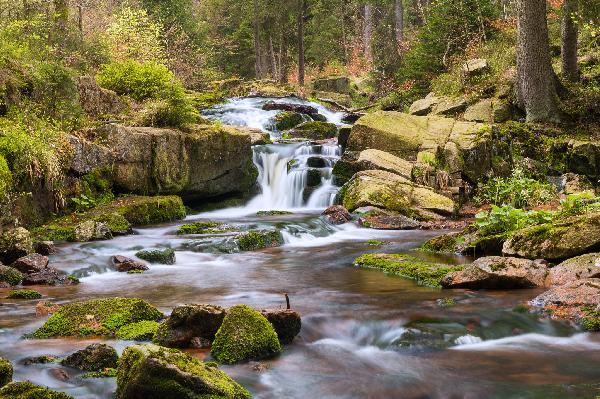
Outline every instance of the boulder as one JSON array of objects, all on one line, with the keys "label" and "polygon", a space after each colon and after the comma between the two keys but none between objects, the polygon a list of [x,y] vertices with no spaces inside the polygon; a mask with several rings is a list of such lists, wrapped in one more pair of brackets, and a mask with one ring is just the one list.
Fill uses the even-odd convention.
[{"label": "boulder", "polygon": [[413,230],[419,228],[420,226],[419,222],[403,215],[398,215],[391,214],[387,215],[368,215],[360,217],[358,222],[362,227],[380,230]]},{"label": "boulder", "polygon": [[85,371],[101,371],[106,368],[117,368],[118,356],[117,352],[114,348],[104,344],[95,343],[88,346],[84,349],[78,351],[70,355],[61,361],[61,365]]},{"label": "boulder", "polygon": [[296,336],[300,333],[301,327],[301,317],[299,313],[290,309],[267,309],[260,312],[271,324],[277,334],[280,344],[290,344]]},{"label": "boulder", "polygon": [[251,142],[251,146],[258,145],[264,145],[271,144],[272,141],[268,132],[261,131],[263,130],[244,127],[239,127],[240,130],[245,133],[250,137]]},{"label": "boulder", "polygon": [[490,69],[488,61],[485,59],[470,59],[465,62],[462,67],[463,76],[464,75],[468,77],[472,77],[480,75],[489,71]]},{"label": "boulder", "polygon": [[600,253],[591,253],[569,259],[550,269],[547,281],[549,285],[555,286],[558,285],[563,285],[581,279],[600,278]]},{"label": "boulder", "polygon": [[341,147],[342,148],[342,152],[346,152],[347,143],[349,139],[352,130],[352,126],[343,126],[338,129],[338,143]]},{"label": "boulder", "polygon": [[460,271],[450,273],[443,278],[441,282],[442,287],[447,288],[488,289],[508,289],[542,287],[545,285],[545,280],[548,273],[548,266],[546,262],[538,260],[534,261],[524,259],[505,257],[484,257],[477,260]]},{"label": "boulder", "polygon": [[144,271],[149,269],[145,263],[137,261],[133,259],[119,255],[114,255],[116,256],[111,257],[111,263],[114,268],[119,272],[127,272],[131,271],[136,270]]},{"label": "boulder", "polygon": [[424,116],[428,115],[433,112],[434,107],[440,102],[440,99],[434,96],[427,96],[426,98],[422,99],[416,101],[410,106],[409,111],[410,114],[420,116]]},{"label": "boulder", "polygon": [[467,107],[467,102],[463,97],[455,98],[441,97],[438,104],[434,107],[433,112],[434,114],[439,115],[453,117],[457,116],[459,114],[464,112]]},{"label": "boulder", "polygon": [[38,272],[44,269],[48,266],[49,262],[48,257],[35,253],[17,259],[11,266],[18,270],[22,273],[26,274]]},{"label": "boulder", "polygon": [[99,222],[94,220],[86,220],[77,225],[74,230],[74,240],[78,242],[87,242],[97,240],[105,240],[112,239],[113,236],[107,224],[103,222]]},{"label": "boulder", "polygon": [[391,211],[419,220],[425,220],[438,218],[442,215],[447,216],[453,214],[455,205],[451,199],[436,193],[429,188],[418,185],[401,176],[385,171],[372,170],[357,173],[342,189],[342,200],[344,207],[351,211],[361,207],[372,206]]},{"label": "boulder", "polygon": [[57,392],[41,386],[39,386],[27,381],[28,382],[14,382],[7,385],[0,389],[0,399],[70,399],[74,399],[73,397],[61,392]]},{"label": "boulder", "polygon": [[448,233],[431,239],[422,245],[421,250],[451,254],[459,254],[471,256],[494,256],[501,255],[503,245],[507,238],[506,234],[484,235],[476,226],[471,225],[459,232]]},{"label": "boulder", "polygon": [[240,251],[253,251],[281,246],[284,242],[281,232],[277,230],[253,230],[240,234],[235,237],[238,247]]},{"label": "boulder", "polygon": [[116,333],[117,338],[122,340],[145,341],[151,341],[157,333],[159,327],[159,323],[155,321],[151,320],[145,320],[139,322],[128,324],[120,328]]},{"label": "boulder", "polygon": [[268,320],[260,313],[245,305],[236,305],[228,310],[221,326],[215,336],[211,350],[211,355],[218,361],[222,363],[231,364],[249,360],[258,360],[272,357],[278,354],[281,349],[277,334]]},{"label": "boulder", "polygon": [[479,122],[484,122],[489,123],[493,122],[493,116],[492,99],[483,99],[467,108],[463,116],[464,121]]},{"label": "boulder", "polygon": [[278,131],[283,131],[291,129],[307,121],[306,116],[297,112],[289,111],[282,111],[273,118],[273,123],[275,127]]},{"label": "boulder", "polygon": [[155,337],[155,342],[162,346],[178,348],[190,348],[193,338],[201,338],[209,341],[213,340],[225,317],[226,310],[218,306],[210,305],[183,305],[175,308],[170,315],[159,327]]},{"label": "boulder", "polygon": [[12,365],[10,361],[1,357],[0,358],[0,388],[8,384],[12,381],[13,373],[13,369]]},{"label": "boulder", "polygon": [[165,348],[154,345],[134,345],[127,348],[123,353],[118,366],[116,399],[132,399],[136,398],[153,399],[186,399],[211,398],[244,399],[251,397],[250,393],[238,384],[212,363],[205,363],[187,354],[174,349]]},{"label": "boulder", "polygon": [[57,249],[53,241],[40,241],[35,244],[35,252],[45,256],[51,255],[57,253]]},{"label": "boulder", "polygon": [[600,175],[600,144],[596,141],[578,141],[572,140],[569,144],[566,156],[567,171],[586,176],[596,180]]},{"label": "boulder", "polygon": [[320,168],[312,168],[307,170],[306,186],[312,188],[319,186],[322,182],[322,175],[321,170],[318,169]]},{"label": "boulder", "polygon": [[562,260],[594,251],[600,244],[600,213],[593,213],[563,218],[552,222],[531,227],[518,231],[511,236],[509,240],[504,243],[503,253],[508,256],[517,256],[532,259]]},{"label": "boulder", "polygon": [[352,217],[348,210],[342,206],[338,205],[334,205],[327,208],[322,214],[328,222],[335,225],[339,225],[347,223],[351,221]]},{"label": "boulder", "polygon": [[560,187],[563,193],[567,195],[584,193],[595,194],[595,190],[594,186],[586,176],[580,175],[573,173],[566,173],[561,176]]},{"label": "boulder", "polygon": [[13,229],[7,230],[0,232],[0,262],[7,264],[11,264],[18,259],[34,252],[33,247],[33,243],[29,231],[21,227]]},{"label": "boulder", "polygon": [[66,134],[65,137],[70,145],[72,155],[69,170],[78,175],[84,175],[100,168],[109,168],[114,158],[112,151],[106,147],[77,136]]},{"label": "boulder", "polygon": [[344,94],[350,94],[351,90],[351,86],[349,77],[344,76],[333,76],[329,77],[318,78],[313,81],[313,89],[317,91],[337,93]]},{"label": "boulder", "polygon": [[327,160],[325,158],[318,156],[312,156],[307,159],[307,166],[311,168],[324,168],[328,166]]},{"label": "boulder", "polygon": [[357,172],[368,170],[382,170],[400,175],[411,180],[413,168],[413,163],[383,151],[375,149],[368,149],[360,152],[346,152],[339,161],[335,164],[332,172],[338,182],[344,183],[351,179]]},{"label": "boulder", "polygon": [[503,123],[513,119],[514,115],[513,108],[508,100],[502,99],[492,99],[492,118],[494,123]]},{"label": "boulder", "polygon": [[19,285],[22,281],[24,277],[22,273],[12,267],[6,266],[0,263],[0,288],[7,288],[7,287]]},{"label": "boulder", "polygon": [[47,267],[37,272],[31,273],[24,276],[22,283],[22,285],[27,286],[47,285],[51,286],[56,285],[67,285],[76,284],[76,281],[70,279],[67,273],[61,270],[59,270],[53,267]]},{"label": "boulder", "polygon": [[302,104],[290,103],[274,102],[270,101],[263,105],[262,109],[268,111],[278,110],[283,111],[294,112],[311,116],[311,117],[319,115],[317,108],[310,106]]},{"label": "boulder", "polygon": [[34,338],[48,338],[74,336],[90,336],[94,335],[103,336],[111,335],[125,325],[146,320],[158,321],[163,317],[162,313],[144,300],[135,298],[105,298],[71,303],[62,306],[38,329],[33,334]]},{"label": "boulder", "polygon": [[120,98],[114,91],[105,89],[100,87],[93,76],[80,76],[77,80],[78,95],[79,102],[84,111],[89,115],[95,118],[100,118],[112,115],[116,115],[125,110],[126,106]]},{"label": "boulder", "polygon": [[338,131],[336,124],[319,121],[311,121],[300,124],[300,125],[289,131],[289,135],[293,138],[300,138],[312,140],[323,140],[330,139],[336,137]]},{"label": "boulder", "polygon": [[153,250],[148,250],[138,251],[135,256],[152,264],[174,265],[176,262],[175,250],[168,248],[161,250],[157,249]]}]

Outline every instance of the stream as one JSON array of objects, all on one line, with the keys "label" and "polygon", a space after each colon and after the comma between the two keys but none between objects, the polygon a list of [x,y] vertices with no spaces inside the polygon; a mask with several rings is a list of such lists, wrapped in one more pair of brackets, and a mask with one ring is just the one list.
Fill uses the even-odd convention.
[{"label": "stream", "polygon": [[[302,333],[275,359],[221,367],[257,398],[592,398],[600,394],[600,340],[597,335],[582,333],[567,325],[514,310],[514,306],[535,297],[541,290],[493,291],[440,290],[417,286],[413,281],[351,266],[355,257],[367,252],[409,252],[440,231],[379,231],[360,228],[353,224],[332,226],[319,217],[323,209],[334,202],[337,190],[331,178],[331,167],[342,154],[338,146],[297,143],[254,147],[254,161],[258,168],[260,193],[244,206],[190,215],[185,221],[136,230],[136,234],[103,242],[59,244],[59,253],[51,257],[51,265],[81,277],[80,286],[38,288],[46,300],[62,303],[85,299],[116,296],[141,297],[168,314],[177,305],[188,303],[209,303],[228,307],[242,302],[256,308],[285,307],[284,292],[289,294],[293,308],[302,314]],[[66,370],[71,378],[65,381],[57,378],[57,364],[22,365],[22,358],[47,354],[65,356],[94,342],[105,342],[121,351],[132,342],[72,339],[30,340],[21,338],[43,324],[47,317],[35,317],[35,301],[15,301],[0,299],[0,354],[12,360],[15,369],[14,380],[30,380],[84,399],[109,399],[117,388],[115,379],[80,379],[76,370]],[[218,249],[225,237],[179,236],[175,232],[181,224],[208,218],[244,228],[280,228],[285,238],[285,246],[256,252],[230,253]],[[234,99],[208,112],[207,118],[266,130],[276,111],[262,111],[263,98]],[[132,257],[137,250],[156,247],[176,249],[177,263],[172,266],[153,266],[145,274],[119,274],[109,268],[109,257],[118,254]],[[322,158],[318,181],[307,187],[312,168],[308,160],[312,157]],[[415,255],[452,263],[465,263],[470,260],[457,256],[441,256],[414,252]],[[342,116],[313,103],[331,122],[339,124]],[[272,216],[256,216],[260,210],[289,210],[292,214]],[[190,350],[194,356],[210,360],[208,351]],[[376,248],[367,242],[375,238],[388,244]],[[8,291],[0,289],[0,298]]]}]

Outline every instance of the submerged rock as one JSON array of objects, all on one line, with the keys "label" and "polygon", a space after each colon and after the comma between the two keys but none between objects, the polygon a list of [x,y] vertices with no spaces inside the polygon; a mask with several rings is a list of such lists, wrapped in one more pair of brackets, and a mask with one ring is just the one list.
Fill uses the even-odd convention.
[{"label": "submerged rock", "polygon": [[20,258],[28,255],[34,252],[32,240],[29,231],[21,227],[5,231],[0,234],[0,262],[7,264],[10,264]]},{"label": "submerged rock", "polygon": [[200,338],[212,341],[220,327],[226,314],[226,310],[218,306],[210,305],[194,305],[190,304],[176,307],[171,314],[159,327],[155,338],[155,342],[162,346],[178,348],[186,348],[191,346],[191,343],[194,338]]},{"label": "submerged rock", "polygon": [[120,359],[117,374],[117,386],[116,399],[184,399],[213,398],[241,399],[250,398],[251,394],[238,384],[212,363],[205,363],[178,350],[165,348],[154,345],[135,345],[127,348]]},{"label": "submerged rock", "polygon": [[100,344],[96,343],[88,346],[84,349],[77,351],[61,361],[61,365],[85,371],[101,371],[107,368],[117,368],[118,356],[117,352],[114,348],[104,344]]},{"label": "submerged rock", "polygon": [[33,333],[34,338],[48,338],[70,336],[88,336],[95,335],[102,336],[111,335],[125,325],[145,320],[157,321],[164,317],[162,313],[144,300],[135,298],[106,298],[72,303],[64,305],[49,318],[46,323]]},{"label": "submerged rock", "polygon": [[10,361],[1,357],[0,358],[0,388],[8,384],[12,381],[13,373],[13,369],[12,365]]},{"label": "submerged rock", "polygon": [[137,261],[131,258],[119,255],[116,255],[111,258],[111,263],[114,268],[119,272],[127,272],[139,270],[142,271],[148,270],[150,268],[142,262]]},{"label": "submerged rock", "polygon": [[137,257],[153,264],[174,265],[176,262],[175,250],[168,248],[161,250],[157,249],[153,250],[147,250],[139,251],[134,255]]},{"label": "submerged rock", "polygon": [[277,334],[280,344],[290,344],[296,336],[300,333],[301,327],[301,317],[299,313],[290,309],[266,309],[261,311],[261,314],[270,322]]},{"label": "submerged rock", "polygon": [[41,386],[36,385],[30,382],[13,382],[0,389],[0,399],[70,399],[74,399],[73,397],[61,392],[57,392]]},{"label": "submerged rock", "polygon": [[228,232],[233,229],[229,226],[225,225],[224,223],[212,221],[200,221],[192,223],[183,225],[178,229],[177,233],[178,235],[195,234],[220,234]]},{"label": "submerged rock", "polygon": [[340,205],[334,205],[327,208],[322,214],[326,220],[335,225],[339,225],[347,223],[351,221],[352,217],[347,209]]},{"label": "submerged rock", "polygon": [[524,259],[505,257],[485,257],[478,259],[470,265],[465,266],[463,270],[450,273],[443,278],[441,282],[442,287],[447,288],[490,289],[507,289],[524,288],[543,287],[549,270],[547,262],[539,260],[533,261]]},{"label": "submerged rock", "polygon": [[240,251],[253,251],[281,246],[284,241],[281,232],[277,230],[272,231],[270,230],[252,230],[236,236],[236,240]]},{"label": "submerged rock", "polygon": [[221,326],[215,336],[211,350],[211,354],[217,361],[228,364],[236,363],[249,360],[258,360],[272,357],[278,354],[281,349],[280,343],[276,332],[271,324],[262,314],[257,311],[252,309],[245,305],[238,305],[229,309],[225,317]]},{"label": "submerged rock", "polygon": [[286,103],[269,101],[263,105],[262,109],[266,111],[280,110],[281,111],[295,112],[311,116],[312,117],[318,115],[318,111],[317,108],[308,105],[291,103]]}]

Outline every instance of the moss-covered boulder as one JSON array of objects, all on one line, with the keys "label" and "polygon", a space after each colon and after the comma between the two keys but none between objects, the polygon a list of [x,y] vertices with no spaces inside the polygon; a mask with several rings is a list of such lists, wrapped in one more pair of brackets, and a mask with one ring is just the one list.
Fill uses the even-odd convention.
[{"label": "moss-covered boulder", "polygon": [[245,399],[251,397],[250,393],[219,369],[215,364],[203,362],[175,349],[169,349],[153,345],[135,345],[127,348],[120,359],[117,374],[117,386],[116,399],[130,399],[134,398],[155,399],[187,399],[210,398]]},{"label": "moss-covered boulder", "polygon": [[0,358],[0,388],[8,384],[12,381],[13,373],[13,369],[12,365],[10,361],[1,357]]},{"label": "moss-covered boulder", "polygon": [[341,190],[342,204],[351,212],[358,208],[371,206],[399,213],[406,216],[420,220],[428,220],[450,215],[455,211],[455,203],[449,198],[436,193],[428,187],[418,185],[399,175],[381,170],[371,170],[357,173]]},{"label": "moss-covered boulder", "polygon": [[7,297],[9,299],[28,299],[26,300],[38,299],[42,298],[42,296],[38,291],[32,290],[14,290],[16,291],[11,291]]},{"label": "moss-covered boulder", "polygon": [[171,314],[159,327],[156,335],[154,341],[160,345],[168,347],[181,348],[187,348],[192,346],[192,341],[197,338],[208,341],[212,341],[220,327],[226,314],[226,310],[219,306],[200,304],[189,304],[176,307]]},{"label": "moss-covered boulder", "polygon": [[61,365],[85,371],[101,371],[107,368],[117,368],[118,356],[117,351],[112,347],[105,344],[100,344],[96,343],[89,346],[70,355],[61,361]]},{"label": "moss-covered boulder", "polygon": [[155,335],[158,330],[159,324],[158,322],[150,320],[142,321],[136,323],[132,323],[124,326],[119,329],[116,334],[117,338],[123,340],[146,341],[151,341]]},{"label": "moss-covered boulder", "polygon": [[382,270],[386,273],[415,280],[421,285],[433,287],[440,287],[442,279],[449,273],[462,270],[463,266],[456,266],[434,263],[422,260],[413,256],[402,254],[365,254],[355,260],[354,265],[363,268],[369,268]]},{"label": "moss-covered boulder", "polygon": [[600,144],[596,141],[573,141],[567,150],[566,159],[567,167],[568,171],[587,176],[594,179],[600,178]]},{"label": "moss-covered boulder", "polygon": [[182,225],[177,231],[177,235],[198,234],[220,234],[232,231],[233,229],[232,227],[220,222],[212,221],[201,221]]},{"label": "moss-covered boulder", "polygon": [[212,345],[211,352],[212,356],[218,361],[222,363],[231,364],[251,360],[270,358],[278,354],[281,349],[277,334],[268,320],[259,312],[245,305],[236,305],[228,310],[223,322],[216,335]]},{"label": "moss-covered boulder", "polygon": [[253,251],[281,246],[284,242],[281,232],[277,230],[252,230],[236,236],[236,240],[240,251]]},{"label": "moss-covered boulder", "polygon": [[135,298],[107,298],[71,303],[63,306],[48,319],[45,324],[33,333],[34,338],[47,338],[71,336],[102,336],[113,335],[117,330],[126,325],[146,320],[157,321],[164,317],[161,312],[144,300]]},{"label": "moss-covered boulder", "polygon": [[408,179],[412,179],[413,163],[397,157],[389,153],[375,149],[369,149],[359,152],[346,152],[342,157],[335,165],[333,169],[333,173],[338,183],[344,183],[350,180],[357,172],[368,170],[382,170],[400,175]]},{"label": "moss-covered boulder", "polygon": [[336,137],[338,130],[335,124],[319,121],[310,121],[302,124],[289,131],[288,134],[293,138],[300,138],[312,140],[323,140],[330,139]]},{"label": "moss-covered boulder", "polygon": [[297,112],[289,111],[282,111],[276,115],[273,119],[273,123],[275,127],[278,131],[283,131],[291,129],[311,119],[309,117]]},{"label": "moss-covered boulder", "polygon": [[158,196],[156,197],[126,197],[115,201],[111,206],[115,207],[117,213],[121,215],[133,226],[143,226],[174,221],[183,219],[186,215],[185,207],[180,197],[176,196]]},{"label": "moss-covered boulder", "polygon": [[174,265],[176,262],[175,250],[168,248],[165,249],[145,250],[137,252],[135,256],[141,259],[153,264]]},{"label": "moss-covered boulder", "polygon": [[22,282],[24,277],[23,274],[16,269],[8,266],[2,265],[0,262],[0,287],[14,286],[18,285]]},{"label": "moss-covered boulder", "polygon": [[54,391],[44,387],[36,385],[30,382],[13,382],[0,389],[0,399],[74,399],[73,397],[61,392]]},{"label": "moss-covered boulder", "polygon": [[510,256],[517,256],[532,259],[560,260],[592,252],[600,246],[600,213],[593,213],[559,219],[552,222],[535,226],[518,231],[511,236],[509,240],[504,243],[503,254]]},{"label": "moss-covered boulder", "polygon": [[18,259],[34,252],[33,243],[29,231],[20,227],[18,228],[6,230],[0,233],[0,262],[7,264],[11,264]]}]

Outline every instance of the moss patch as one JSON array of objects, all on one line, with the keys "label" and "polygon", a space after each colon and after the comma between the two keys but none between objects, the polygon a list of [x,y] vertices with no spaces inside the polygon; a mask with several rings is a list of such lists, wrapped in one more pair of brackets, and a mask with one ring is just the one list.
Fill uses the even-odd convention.
[{"label": "moss patch", "polygon": [[155,321],[149,320],[129,324],[122,327],[117,331],[116,335],[118,339],[124,340],[147,341],[152,340],[158,329],[159,323]]},{"label": "moss patch", "polygon": [[34,290],[17,290],[15,291],[11,291],[7,297],[9,299],[37,299],[42,298],[42,295],[38,292]]},{"label": "moss patch", "polygon": [[277,334],[267,319],[257,311],[245,305],[237,305],[229,309],[229,310],[223,322],[216,335],[212,345],[211,354],[216,360],[223,363],[230,364],[253,359],[262,359],[272,357],[278,354],[281,349]]},{"label": "moss patch", "polygon": [[162,313],[144,300],[135,298],[112,298],[108,299],[100,299],[71,303],[62,307],[47,320],[45,324],[33,333],[33,338],[50,338],[64,336],[102,336],[113,335],[119,329],[128,324],[146,320],[157,321],[163,317]]},{"label": "moss patch", "polygon": [[0,265],[0,282],[5,282],[12,286],[20,284],[24,277],[22,273],[21,273],[16,269],[8,266]]},{"label": "moss patch", "polygon": [[112,378],[117,376],[117,369],[113,368],[107,368],[101,371],[91,372],[89,372],[85,373],[79,376],[80,378],[85,379],[106,378]]},{"label": "moss patch", "polygon": [[440,287],[441,279],[448,273],[462,270],[463,266],[453,266],[441,264],[430,263],[408,255],[402,254],[365,254],[356,259],[354,263],[357,266],[363,268],[372,268],[381,270],[387,273],[415,280],[421,285],[433,287]]},{"label": "moss patch", "polygon": [[8,360],[0,357],[0,387],[4,386],[12,381],[13,373],[13,368],[11,362]]},{"label": "moss patch", "polygon": [[305,121],[305,116],[296,112],[284,111],[277,114],[274,119],[275,127],[278,131],[282,131],[291,129],[299,125]]},{"label": "moss patch", "polygon": [[324,122],[318,121],[309,121],[311,122],[306,122],[298,126],[291,131],[290,132],[291,137],[296,138],[305,138],[313,140],[323,140],[332,138],[336,137],[338,131],[336,125],[331,123]]},{"label": "moss patch", "polygon": [[47,388],[36,385],[30,382],[13,382],[0,389],[0,399],[74,399],[73,397],[64,393],[53,391]]},{"label": "moss patch", "polygon": [[135,256],[151,263],[157,264],[172,265],[176,263],[175,252],[173,249],[167,249],[161,250],[155,249],[157,250],[147,250],[136,252]]},{"label": "moss patch", "polygon": [[225,233],[232,230],[231,227],[219,222],[211,221],[201,221],[183,225],[179,228],[177,232],[178,235],[195,234],[218,234]]},{"label": "moss patch", "polygon": [[283,237],[280,231],[265,231],[254,230],[238,235],[236,238],[238,242],[239,249],[242,251],[251,251],[275,247],[279,246],[283,244]]}]

